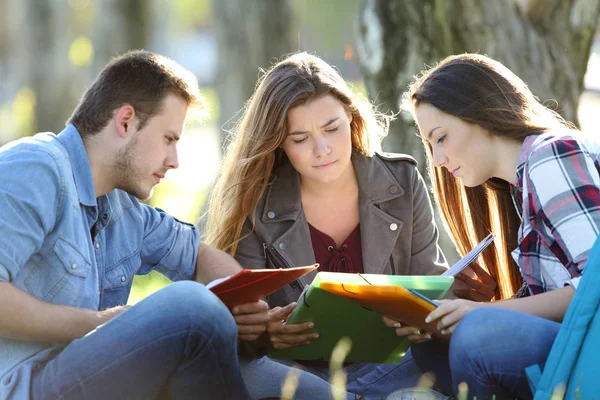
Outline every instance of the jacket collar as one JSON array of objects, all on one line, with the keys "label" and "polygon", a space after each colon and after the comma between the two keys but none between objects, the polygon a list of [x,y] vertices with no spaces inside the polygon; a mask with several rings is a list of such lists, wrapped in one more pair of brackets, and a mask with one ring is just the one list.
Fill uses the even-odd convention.
[{"label": "jacket collar", "polygon": [[[352,153],[352,162],[355,169],[359,187],[359,205],[364,273],[380,274],[392,272],[386,270],[390,255],[404,225],[403,221],[388,213],[382,203],[403,196],[406,190],[391,173],[380,156],[367,157],[357,152]],[[267,192],[261,218],[262,222],[266,224],[284,221],[292,221],[292,226],[281,236],[274,239],[272,244],[277,248],[283,240],[295,243],[285,254],[292,265],[298,265],[301,260],[306,263],[314,263],[314,253],[305,251],[311,246],[310,233],[302,211],[299,174],[287,160],[274,170]],[[313,279],[311,275],[306,277],[305,284]]]},{"label": "jacket collar", "polygon": [[58,135],[58,139],[66,149],[71,163],[73,167],[72,169],[80,203],[86,206],[94,207],[97,205],[94,186],[91,169],[85,148],[81,137],[77,129],[73,125],[69,125]]},{"label": "jacket collar", "polygon": [[388,201],[403,195],[405,191],[401,183],[396,180],[387,167],[383,163],[382,159],[377,156],[367,157],[355,151],[352,156],[352,160],[357,177],[359,188],[362,193],[371,203],[378,204]]}]

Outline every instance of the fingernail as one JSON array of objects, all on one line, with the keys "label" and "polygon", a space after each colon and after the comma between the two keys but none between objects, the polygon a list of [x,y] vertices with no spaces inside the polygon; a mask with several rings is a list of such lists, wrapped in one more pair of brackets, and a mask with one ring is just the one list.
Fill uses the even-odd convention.
[{"label": "fingernail", "polygon": [[426,333],[428,334],[424,335],[424,339],[429,340],[433,339],[432,338],[431,334],[430,333]]},{"label": "fingernail", "polygon": [[412,333],[415,335],[421,335],[421,331],[420,330],[416,330]]},{"label": "fingernail", "polygon": [[313,328],[314,327],[314,323],[310,322],[308,325],[309,328]]},{"label": "fingernail", "polygon": [[317,333],[316,333],[312,335],[312,338],[317,339],[315,338],[319,338],[319,334]]},{"label": "fingernail", "polygon": [[426,317],[425,321],[426,323],[430,323],[431,322],[431,318],[430,317]]},{"label": "fingernail", "polygon": [[443,329],[442,328],[441,333],[443,335],[445,335],[449,332],[447,330]]},{"label": "fingernail", "polygon": [[400,328],[401,326],[401,324],[397,322],[392,325],[394,328]]},{"label": "fingernail", "polygon": [[303,344],[305,345],[310,345],[310,343],[312,342],[308,341]]}]

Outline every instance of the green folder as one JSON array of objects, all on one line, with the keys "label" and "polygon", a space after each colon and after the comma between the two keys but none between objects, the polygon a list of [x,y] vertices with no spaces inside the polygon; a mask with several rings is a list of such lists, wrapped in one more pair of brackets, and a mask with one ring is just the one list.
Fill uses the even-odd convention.
[{"label": "green folder", "polygon": [[320,282],[329,282],[362,285],[398,285],[408,289],[412,289],[431,299],[439,299],[443,297],[455,279],[449,276],[397,276],[370,274],[355,274],[324,272],[319,272],[311,284],[307,286],[298,301],[298,305],[288,319],[288,323],[314,322],[315,327],[307,332],[319,332],[319,338],[306,345],[283,350],[274,351],[268,354],[271,358],[301,360],[329,360],[332,351],[341,337],[349,337],[352,341],[352,348],[345,361],[369,363],[394,363],[399,362],[410,346],[410,342],[397,336],[394,329],[385,325],[380,314],[369,310],[356,303],[320,289]]}]

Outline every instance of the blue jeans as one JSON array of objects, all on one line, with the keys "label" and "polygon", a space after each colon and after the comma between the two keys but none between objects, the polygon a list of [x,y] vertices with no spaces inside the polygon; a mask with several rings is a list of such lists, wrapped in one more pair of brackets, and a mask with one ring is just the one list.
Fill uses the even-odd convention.
[{"label": "blue jeans", "polygon": [[495,394],[497,400],[520,398],[527,399],[532,397],[524,370],[528,366],[545,363],[561,325],[556,322],[527,314],[499,308],[481,308],[470,312],[462,319],[452,336],[449,346],[438,342],[428,342],[412,345],[412,351],[418,365],[425,371],[432,371],[437,377],[437,384],[445,391],[458,392],[458,384],[464,382],[468,383],[468,398],[489,399]]},{"label": "blue jeans", "polygon": [[[329,369],[325,367],[306,367],[287,360],[277,360],[265,357],[251,362],[241,362],[241,369],[244,380],[253,399],[258,399],[270,397],[279,397],[281,393],[281,387],[287,375],[291,369],[296,369],[300,374],[300,379],[294,399],[299,400],[326,399],[331,398],[331,386],[329,382]],[[377,364],[355,363],[344,368],[347,378],[346,395],[347,399],[353,400],[363,396],[365,400],[371,399],[376,400],[385,399],[390,393],[401,388],[411,387],[416,385],[422,374],[409,351],[398,364]]]},{"label": "blue jeans", "polygon": [[31,385],[32,399],[153,399],[157,398],[196,399],[250,399],[242,380],[237,355],[237,327],[228,309],[204,286],[195,282],[186,281],[172,284],[145,299],[122,314],[83,337],[72,342],[53,359],[35,370]]}]

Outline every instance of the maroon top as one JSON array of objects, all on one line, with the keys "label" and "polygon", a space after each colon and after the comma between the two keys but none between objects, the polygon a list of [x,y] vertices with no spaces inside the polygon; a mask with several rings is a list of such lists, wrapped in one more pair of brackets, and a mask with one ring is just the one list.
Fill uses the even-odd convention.
[{"label": "maroon top", "polygon": [[360,225],[359,223],[343,242],[339,249],[336,248],[335,242],[331,237],[315,228],[309,223],[309,227],[312,245],[316,262],[320,264],[319,271],[353,273],[364,273],[363,267],[362,252],[360,230]]}]

